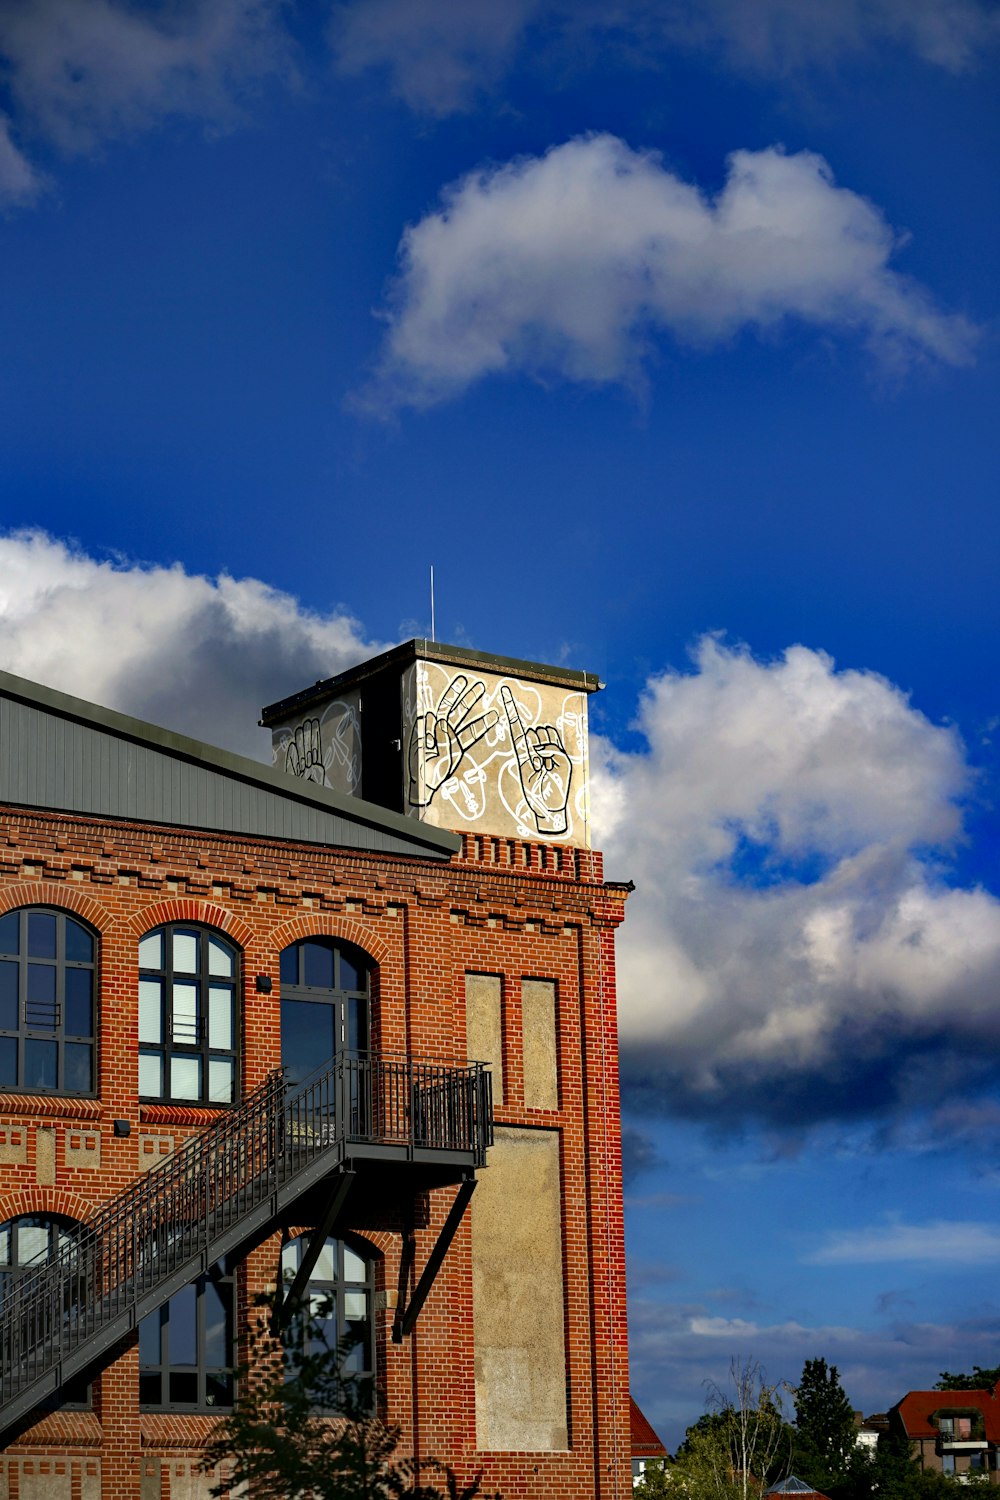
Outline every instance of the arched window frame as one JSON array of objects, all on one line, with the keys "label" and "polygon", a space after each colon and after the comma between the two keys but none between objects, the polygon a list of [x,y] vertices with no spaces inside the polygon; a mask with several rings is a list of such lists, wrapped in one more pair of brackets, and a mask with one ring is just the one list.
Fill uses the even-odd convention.
[{"label": "arched window frame", "polygon": [[[20,1214],[0,1223],[0,1300],[5,1299],[16,1284],[74,1245],[85,1226],[63,1215],[41,1214]],[[44,1402],[44,1409],[88,1409],[92,1404],[92,1393],[88,1375],[75,1377],[64,1384],[56,1394]]]},{"label": "arched window frame", "polygon": [[97,1097],[98,934],[75,914],[50,906],[24,906],[0,915],[0,1089],[31,1093],[50,1093]]},{"label": "arched window frame", "polygon": [[[322,1344],[336,1349],[347,1336],[356,1335],[356,1345],[348,1354],[342,1366],[343,1372],[361,1379],[374,1379],[376,1374],[376,1345],[374,1313],[378,1256],[362,1241],[332,1237],[326,1239],[308,1283],[303,1309],[323,1326]],[[312,1238],[307,1232],[285,1242],[281,1248],[280,1275],[282,1284],[287,1287],[296,1277],[302,1254]]]},{"label": "arched window frame", "polygon": [[[227,1106],[238,1098],[238,1077],[241,981],[241,951],[225,934],[205,924],[173,922],[152,929],[139,940],[139,1097],[145,1100],[187,1104]],[[228,956],[228,973],[223,957]]]}]

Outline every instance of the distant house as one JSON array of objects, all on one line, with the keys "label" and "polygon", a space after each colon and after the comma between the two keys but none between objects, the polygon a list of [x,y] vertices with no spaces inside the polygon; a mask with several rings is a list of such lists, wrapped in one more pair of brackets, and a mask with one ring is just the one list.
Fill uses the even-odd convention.
[{"label": "distant house", "polygon": [[799,1500],[828,1500],[828,1498],[804,1481],[792,1475],[771,1486],[764,1492],[764,1496],[795,1496]]},{"label": "distant house", "polygon": [[632,1474],[633,1486],[639,1483],[649,1463],[663,1463],[667,1457],[667,1450],[634,1399],[630,1395],[630,1419]]},{"label": "distant house", "polygon": [[889,1430],[910,1439],[922,1468],[958,1477],[987,1470],[994,1482],[998,1481],[998,1453],[1000,1449],[1000,1385],[990,1390],[911,1391],[888,1412]]},{"label": "distant house", "polygon": [[862,1412],[855,1410],[854,1415],[856,1434],[856,1446],[863,1448],[871,1455],[877,1450],[880,1435],[889,1431],[889,1421],[887,1413],[877,1413],[865,1418]]}]

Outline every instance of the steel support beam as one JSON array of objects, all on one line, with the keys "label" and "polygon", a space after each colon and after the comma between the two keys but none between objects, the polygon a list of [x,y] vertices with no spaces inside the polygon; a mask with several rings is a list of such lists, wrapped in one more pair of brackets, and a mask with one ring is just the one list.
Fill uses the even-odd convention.
[{"label": "steel support beam", "polygon": [[476,1186],[476,1180],[473,1176],[462,1183],[427,1261],[425,1268],[404,1311],[397,1314],[392,1333],[393,1342],[399,1343],[411,1333],[457,1231]]},{"label": "steel support beam", "polygon": [[297,1272],[287,1291],[283,1290],[279,1266],[278,1288],[271,1324],[272,1332],[276,1334],[286,1327],[302,1302],[312,1274],[326,1240],[331,1234],[355,1179],[354,1171],[346,1170],[341,1173],[322,1218],[310,1237],[308,1245],[301,1257]]}]

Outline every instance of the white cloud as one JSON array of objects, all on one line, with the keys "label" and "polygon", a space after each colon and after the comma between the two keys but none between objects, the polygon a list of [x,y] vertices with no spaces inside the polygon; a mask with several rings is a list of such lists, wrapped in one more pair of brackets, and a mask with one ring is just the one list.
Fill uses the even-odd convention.
[{"label": "white cloud", "polygon": [[0,206],[20,206],[31,202],[38,196],[42,186],[41,176],[28,160],[13,139],[9,120],[0,115]]},{"label": "white cloud", "polygon": [[436,115],[470,108],[482,90],[493,88],[516,62],[547,60],[561,74],[606,62],[610,51],[646,67],[673,51],[707,51],[738,72],[774,77],[834,66],[844,57],[873,55],[889,46],[908,51],[929,64],[957,74],[972,68],[1000,36],[1000,18],[984,0],[753,0],[562,0],[411,0],[358,0],[335,6],[332,34],[338,65],[345,74],[376,68],[386,71],[393,91],[414,108]]},{"label": "white cloud", "polygon": [[469,107],[481,88],[492,86],[512,59],[524,26],[539,7],[536,0],[440,0],[366,0],[361,4],[335,8],[331,32],[338,68],[346,74],[358,74],[372,67],[389,66],[394,89],[413,108],[440,116]]},{"label": "white cloud", "polygon": [[[280,20],[280,0],[195,0],[181,7],[140,7],[123,0],[8,0],[0,9],[0,47],[6,91],[20,146],[9,148],[31,180],[36,173],[23,154],[25,140],[68,153],[90,151],[109,139],[133,133],[172,118],[196,119],[220,128],[236,121],[248,87],[266,75],[289,72],[290,43]],[[28,197],[10,171],[3,170],[8,152],[0,148],[0,197],[9,203]]]},{"label": "white cloud", "polygon": [[671,672],[650,681],[638,722],[649,748],[628,754],[598,740],[594,747],[594,821],[609,873],[637,881],[618,948],[620,1013],[624,1068],[633,1103],[725,1122],[752,1116],[786,1126],[829,1118],[872,1117],[972,1093],[992,1073],[1000,1035],[1000,900],[983,889],[950,887],[937,861],[962,834],[961,805],[971,780],[957,733],[928,722],[892,684],[870,672],[837,671],[828,657],[800,646],[767,664],[709,638],[700,642],[693,673]]},{"label": "white cloud", "polygon": [[988,1310],[965,1322],[959,1317],[938,1323],[884,1317],[872,1328],[718,1316],[710,1306],[680,1302],[674,1284],[669,1302],[641,1292],[629,1298],[629,1348],[632,1390],[663,1439],[673,1448],[706,1405],[706,1384],[726,1385],[729,1362],[735,1356],[760,1360],[770,1382],[798,1383],[805,1360],[821,1356],[837,1366],[850,1403],[868,1413],[885,1410],[911,1389],[930,1389],[943,1369],[969,1369],[975,1362],[987,1367],[994,1362],[1000,1326]]},{"label": "white cloud", "polygon": [[1000,1260],[1000,1229],[995,1225],[976,1222],[939,1220],[922,1225],[893,1222],[879,1226],[832,1233],[826,1244],[803,1258],[808,1264],[895,1264],[909,1262],[968,1265],[992,1264]]},{"label": "white cloud", "polygon": [[269,736],[255,725],[260,707],[323,677],[330,676],[383,647],[365,639],[357,622],[341,612],[322,616],[305,610],[291,597],[254,579],[210,578],[187,573],[179,564],[169,568],[117,561],[99,561],[38,531],[0,535],[0,660],[7,671],[261,759],[270,758]]},{"label": "white cloud", "polygon": [[976,331],[964,317],[939,312],[924,289],[889,266],[898,241],[878,209],[858,194],[836,186],[826,161],[811,152],[737,151],[730,156],[725,187],[712,199],[674,174],[655,152],[636,151],[610,134],[576,138],[538,157],[480,169],[443,190],[443,206],[407,230],[400,248],[401,269],[391,295],[382,363],[369,398],[372,404],[425,406],[449,398],[487,375],[516,371],[588,382],[639,385],[657,337],[665,333],[686,344],[710,346],[748,329],[770,334],[792,320],[833,332],[860,335],[881,360],[903,366],[923,357],[960,365],[971,360]]}]

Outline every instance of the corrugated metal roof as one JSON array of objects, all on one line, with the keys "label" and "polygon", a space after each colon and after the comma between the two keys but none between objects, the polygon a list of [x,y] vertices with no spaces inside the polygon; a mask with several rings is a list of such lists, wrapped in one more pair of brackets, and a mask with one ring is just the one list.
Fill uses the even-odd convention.
[{"label": "corrugated metal roof", "polygon": [[446,859],[462,846],[459,837],[358,799],[342,795],[251,760],[0,671],[0,802],[255,836],[283,838],[347,848]]}]

